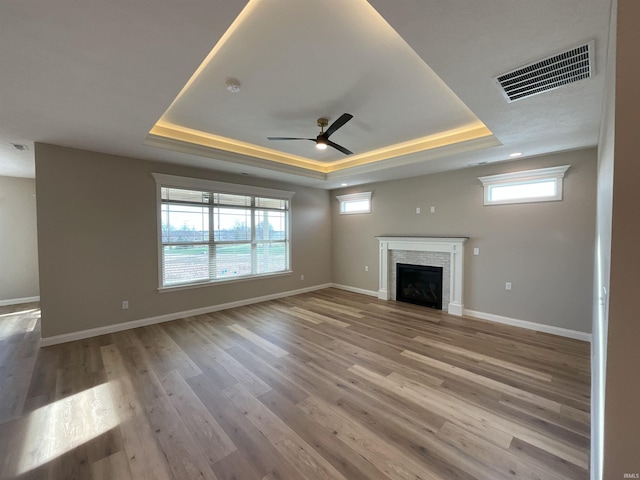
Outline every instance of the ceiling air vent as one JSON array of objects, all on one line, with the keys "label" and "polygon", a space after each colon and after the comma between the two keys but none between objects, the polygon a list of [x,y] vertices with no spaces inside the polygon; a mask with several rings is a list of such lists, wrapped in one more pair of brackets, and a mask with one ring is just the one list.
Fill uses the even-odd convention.
[{"label": "ceiling air vent", "polygon": [[591,77],[593,70],[593,53],[594,41],[506,73],[495,78],[508,102],[512,102],[547,91],[555,89],[567,84]]}]

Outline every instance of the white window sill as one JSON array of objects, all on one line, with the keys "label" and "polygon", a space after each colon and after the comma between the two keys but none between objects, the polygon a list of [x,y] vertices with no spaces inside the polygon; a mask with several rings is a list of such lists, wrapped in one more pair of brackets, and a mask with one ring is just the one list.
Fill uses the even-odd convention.
[{"label": "white window sill", "polygon": [[163,293],[198,288],[209,287],[218,285],[242,282],[285,276],[293,274],[293,269],[280,272],[270,273],[255,275],[213,280],[203,282],[187,284],[180,284],[173,286],[166,286],[158,287],[158,292]]}]

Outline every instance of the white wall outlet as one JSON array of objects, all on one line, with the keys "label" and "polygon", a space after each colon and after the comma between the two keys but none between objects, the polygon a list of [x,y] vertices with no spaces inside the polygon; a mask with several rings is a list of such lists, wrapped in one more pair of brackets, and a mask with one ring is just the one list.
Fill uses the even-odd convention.
[{"label": "white wall outlet", "polygon": [[512,289],[512,283],[510,282],[506,282],[505,285],[505,289],[509,291],[513,290]]},{"label": "white wall outlet", "polygon": [[420,214],[421,212],[421,211],[420,207],[416,207],[416,214]]},{"label": "white wall outlet", "polygon": [[364,267],[364,271],[367,272],[369,271],[369,269],[368,265],[365,265]]},{"label": "white wall outlet", "polygon": [[300,280],[304,280],[304,276],[302,273],[300,276]]},{"label": "white wall outlet", "polygon": [[122,301],[122,305],[121,307],[124,311],[124,309],[128,309],[129,307],[129,302],[127,300],[123,300],[125,301]]},{"label": "white wall outlet", "polygon": [[473,251],[473,255],[477,255],[475,256],[479,255],[479,249],[478,247],[474,247]]},{"label": "white wall outlet", "polygon": [[431,206],[430,208],[430,212],[433,213],[435,213],[435,206]]}]

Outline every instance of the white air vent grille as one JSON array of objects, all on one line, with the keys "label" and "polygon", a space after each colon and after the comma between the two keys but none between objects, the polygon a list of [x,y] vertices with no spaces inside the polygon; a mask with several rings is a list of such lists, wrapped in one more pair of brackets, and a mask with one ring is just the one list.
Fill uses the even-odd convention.
[{"label": "white air vent grille", "polygon": [[502,90],[508,102],[512,102],[563,86],[592,76],[593,66],[593,41],[589,43],[517,69],[499,76],[495,78]]}]

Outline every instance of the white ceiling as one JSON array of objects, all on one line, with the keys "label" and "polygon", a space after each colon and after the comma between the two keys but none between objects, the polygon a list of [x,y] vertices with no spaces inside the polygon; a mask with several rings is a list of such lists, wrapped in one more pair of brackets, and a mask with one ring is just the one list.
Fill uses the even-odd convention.
[{"label": "white ceiling", "polygon": [[[527,156],[597,145],[600,121],[610,0],[537,0],[533,2],[454,0],[370,0],[369,5],[341,0],[261,0],[254,5],[252,16],[238,27],[208,65],[209,73],[195,78],[199,91],[188,90],[166,111],[247,3],[241,0],[128,2],[111,0],[99,2],[57,0],[0,0],[0,175],[34,177],[33,142],[42,142],[108,153],[254,175],[326,188],[363,183],[465,167],[472,163],[506,161],[515,150]],[[316,117],[327,116],[332,121],[346,111],[355,117],[331,138],[357,153],[453,128],[477,119],[486,125],[501,145],[475,150],[443,149],[406,155],[395,161],[380,162],[375,168],[355,167],[325,176],[258,159],[216,150],[181,149],[200,154],[182,153],[144,144],[150,131],[159,119],[308,158],[317,154],[311,142],[266,142],[266,136],[317,136]],[[498,74],[595,39],[595,76],[509,105],[492,79]],[[394,30],[384,30],[383,20],[365,20],[362,8],[377,11]],[[238,77],[243,88],[233,95],[223,88],[228,77]],[[391,48],[390,38],[399,36],[409,45],[404,51]],[[9,143],[26,143],[30,151],[18,153]],[[335,160],[343,156],[332,150],[317,160]]]}]

